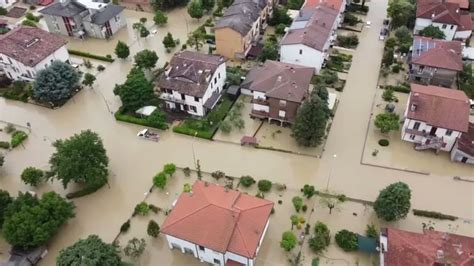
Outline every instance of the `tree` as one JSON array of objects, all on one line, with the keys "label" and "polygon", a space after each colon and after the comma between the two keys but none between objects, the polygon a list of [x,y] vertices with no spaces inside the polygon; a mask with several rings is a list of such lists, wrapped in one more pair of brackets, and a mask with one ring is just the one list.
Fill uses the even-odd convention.
[{"label": "tree", "polygon": [[300,223],[300,219],[298,215],[292,215],[291,214],[290,219],[292,225],[291,229],[293,230],[294,226],[298,225]]},{"label": "tree", "polygon": [[376,225],[371,224],[367,224],[366,231],[366,236],[370,238],[377,239],[379,235],[379,234],[375,226]]},{"label": "tree", "polygon": [[37,27],[37,26],[36,22],[28,19],[24,19],[26,20],[23,20],[21,24],[25,26],[33,27]]},{"label": "tree", "polygon": [[274,7],[272,15],[268,23],[268,24],[272,26],[276,26],[280,24],[282,24],[286,26],[288,26],[291,24],[292,20],[290,16],[288,14],[288,9],[284,8],[286,7],[279,6],[275,6],[277,7]]},{"label": "tree", "polygon": [[176,171],[176,165],[172,163],[168,163],[170,164],[165,164],[163,170],[164,173],[171,177]]},{"label": "tree", "polygon": [[32,167],[28,167],[24,169],[21,175],[21,178],[24,183],[35,187],[42,183],[44,180],[44,174],[43,170]]},{"label": "tree", "polygon": [[398,220],[406,217],[410,209],[411,191],[407,184],[402,182],[398,182],[389,185],[380,192],[374,204],[374,209],[378,217],[383,219],[389,222]]},{"label": "tree", "polygon": [[194,47],[196,51],[199,51],[200,49],[203,45],[206,39],[205,35],[206,34],[198,30],[193,32],[187,41],[187,44],[192,47]]},{"label": "tree", "polygon": [[118,58],[124,59],[128,57],[130,55],[130,51],[129,46],[125,43],[119,40],[115,48],[115,54],[116,54]]},{"label": "tree", "polygon": [[285,251],[289,252],[290,251],[295,247],[297,243],[297,239],[294,233],[290,231],[287,231],[282,234],[282,239],[280,243],[280,247],[282,247]]},{"label": "tree", "polygon": [[377,115],[374,122],[376,127],[381,130],[382,133],[387,133],[391,131],[392,130],[398,130],[400,125],[399,124],[399,115],[394,113],[390,113],[386,112],[387,113],[381,113]]},{"label": "tree", "polygon": [[164,38],[162,42],[165,48],[172,48],[176,47],[176,43],[174,39],[173,38],[172,34],[169,31],[166,36]]},{"label": "tree", "polygon": [[268,180],[262,179],[263,180],[259,180],[257,185],[259,190],[263,192],[267,192],[270,191],[270,190],[272,186],[272,182]]},{"label": "tree", "polygon": [[351,26],[354,26],[361,22],[362,22],[359,18],[351,13],[345,13],[343,23],[347,24]]},{"label": "tree", "polygon": [[160,10],[157,10],[155,13],[153,20],[157,26],[162,26],[166,24],[168,20],[168,18],[165,14],[165,13]]},{"label": "tree", "polygon": [[146,17],[142,17],[139,19],[140,23],[145,24],[147,22],[147,18]]},{"label": "tree", "polygon": [[124,111],[129,112],[133,112],[147,104],[154,97],[153,84],[146,79],[144,72],[140,68],[134,67],[127,76],[127,79],[124,84],[118,85],[117,84],[114,90],[114,93],[119,96],[122,102],[122,107]]},{"label": "tree", "polygon": [[314,189],[316,188],[312,185],[305,184],[303,188],[301,189],[303,193],[304,196],[308,199],[315,195],[318,192]]},{"label": "tree", "polygon": [[4,217],[6,209],[8,208],[9,204],[13,202],[13,198],[9,195],[8,191],[0,189],[0,228],[1,230],[4,221]]},{"label": "tree", "polygon": [[144,239],[139,239],[135,237],[134,238],[129,240],[124,250],[125,255],[131,257],[135,260],[137,260],[143,253],[145,249],[146,245],[146,243]]},{"label": "tree", "polygon": [[215,5],[215,0],[201,0],[202,6],[203,9],[207,12],[212,11]]},{"label": "tree", "polygon": [[474,75],[473,70],[470,64],[465,64],[464,63],[462,72],[460,72],[458,76],[459,80],[459,86],[461,90],[463,90],[470,99],[474,99]]},{"label": "tree", "polygon": [[406,44],[412,45],[413,39],[411,33],[411,31],[406,27],[408,26],[401,26],[395,30],[395,37],[397,38],[399,45]]},{"label": "tree", "polygon": [[292,202],[294,207],[297,212],[299,212],[304,204],[303,199],[301,197],[297,196],[296,196],[292,198]]},{"label": "tree", "polygon": [[162,172],[161,172],[154,176],[153,181],[154,186],[155,186],[162,189],[166,186],[167,180],[166,174]]},{"label": "tree", "polygon": [[147,118],[146,116],[146,121],[150,127],[153,127],[163,129],[169,128],[166,122],[166,116],[164,112],[158,109],[155,109]]},{"label": "tree", "polygon": [[147,227],[147,233],[150,237],[151,236],[155,238],[158,237],[158,236],[160,232],[160,227],[156,221],[152,220],[150,220]]},{"label": "tree", "polygon": [[87,86],[92,87],[94,82],[96,79],[97,78],[93,75],[89,73],[85,73],[84,78],[82,82],[83,85]]},{"label": "tree", "polygon": [[394,95],[394,90],[392,88],[388,88],[386,89],[385,89],[382,95],[382,99],[385,101],[390,102],[394,101],[397,98]]},{"label": "tree", "polygon": [[187,11],[191,18],[195,18],[199,20],[199,19],[203,17],[204,13],[204,9],[201,0],[192,0],[188,6]]},{"label": "tree", "polygon": [[145,216],[149,214],[150,209],[150,205],[145,202],[141,201],[143,202],[141,202],[135,206],[134,213],[134,215],[138,214],[142,216]]},{"label": "tree", "polygon": [[392,18],[391,24],[393,28],[397,28],[401,26],[407,26],[414,23],[415,17],[415,5],[409,0],[395,0],[390,2],[387,11],[388,16]]},{"label": "tree", "polygon": [[56,265],[59,266],[82,265],[94,266],[111,265],[121,265],[121,260],[118,248],[112,244],[105,243],[98,235],[90,235],[85,239],[81,239],[72,245],[60,251],[59,255],[56,259]]},{"label": "tree", "polygon": [[314,230],[315,234],[314,237],[310,238],[309,241],[309,246],[312,251],[318,253],[324,250],[328,246],[329,246],[331,238],[330,234],[330,230],[328,229],[327,225],[323,223],[318,221],[315,225]]},{"label": "tree", "polygon": [[388,67],[393,63],[394,59],[394,50],[392,49],[386,49],[383,55],[382,64],[386,67]]},{"label": "tree", "polygon": [[240,179],[239,184],[240,184],[245,187],[249,187],[255,183],[256,183],[255,179],[253,177],[249,176],[242,176]]},{"label": "tree", "polygon": [[151,51],[151,50],[146,49],[139,52],[134,56],[135,64],[139,67],[146,69],[150,69],[155,67],[156,63],[159,59],[155,51]]},{"label": "tree", "polygon": [[35,80],[33,84],[33,98],[39,101],[57,103],[67,99],[71,98],[77,86],[80,79],[80,74],[69,64],[59,61],[54,61],[50,66],[37,72]]},{"label": "tree", "polygon": [[0,167],[4,165],[5,160],[5,156],[2,154],[0,154]]},{"label": "tree", "polygon": [[54,192],[48,192],[43,194],[40,200],[36,197],[28,193],[22,194],[21,192],[16,200],[9,204],[5,213],[5,218],[2,229],[3,236],[11,245],[26,249],[37,247],[46,244],[54,235],[60,227],[70,219],[74,217],[74,206],[72,202],[68,202],[58,194]]},{"label": "tree", "polygon": [[329,214],[332,214],[332,210],[337,207],[341,202],[342,204],[345,200],[345,195],[342,194],[337,196],[332,196],[336,194],[327,190],[326,190],[322,192],[323,196],[320,197],[320,204],[323,206],[327,206],[329,210]]},{"label": "tree", "polygon": [[347,252],[352,251],[356,251],[358,248],[358,244],[357,235],[354,233],[345,229],[338,231],[335,236],[335,240],[338,246]]},{"label": "tree", "polygon": [[394,49],[398,42],[397,38],[393,37],[389,37],[385,42],[385,50],[390,49]]},{"label": "tree", "polygon": [[443,31],[438,27],[431,25],[430,25],[419,31],[419,35],[427,37],[431,37],[437,39],[445,39],[446,37]]},{"label": "tree", "polygon": [[304,146],[309,147],[313,147],[317,146],[321,144],[326,132],[327,114],[328,102],[322,100],[316,95],[312,94],[309,99],[305,100],[297,112],[296,120],[294,124],[292,129],[294,138],[298,144]]},{"label": "tree", "polygon": [[288,9],[295,10],[299,10],[304,2],[303,0],[288,0],[287,5]]},{"label": "tree", "polygon": [[276,38],[269,37],[266,41],[265,39],[264,46],[260,54],[259,55],[259,60],[263,62],[267,60],[277,60],[278,58],[279,51],[278,44]]},{"label": "tree", "polygon": [[56,149],[49,160],[51,167],[50,174],[62,182],[65,189],[71,181],[84,184],[88,187],[100,187],[107,183],[108,169],[107,169],[109,160],[101,139],[98,134],[89,130],[85,130],[65,140],[58,140],[52,144]]}]

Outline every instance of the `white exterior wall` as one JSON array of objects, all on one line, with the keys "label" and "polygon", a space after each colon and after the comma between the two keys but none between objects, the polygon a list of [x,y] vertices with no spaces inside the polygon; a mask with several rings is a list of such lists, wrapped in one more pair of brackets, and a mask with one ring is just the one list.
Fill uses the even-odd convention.
[{"label": "white exterior wall", "polygon": [[16,1],[14,0],[0,0],[0,7],[7,8],[12,6]]},{"label": "white exterior wall", "polygon": [[454,39],[459,39],[464,41],[468,39],[472,34],[472,30],[468,30],[470,31],[457,31],[454,36]]},{"label": "white exterior wall", "polygon": [[[176,101],[187,105],[196,107],[196,112],[190,109],[187,112],[192,115],[202,117],[206,115],[206,111],[204,107],[204,103],[208,100],[215,91],[222,92],[223,88],[226,78],[226,64],[222,63],[216,70],[209,81],[209,85],[205,92],[204,96],[196,101],[194,96],[185,95],[185,101],[182,100],[182,94],[177,91],[173,90],[171,95],[167,93],[161,92],[161,98],[165,100],[169,98],[175,99]],[[167,102],[170,108],[179,107],[179,104],[175,104],[174,102]],[[214,83],[214,79],[217,79],[216,83]],[[184,108],[179,109],[184,111]]]},{"label": "white exterior wall", "polygon": [[248,89],[241,88],[241,94],[247,95],[249,96],[253,96],[253,91],[252,91]]},{"label": "white exterior wall", "polygon": [[[0,60],[4,65],[4,71],[8,74],[6,75],[14,80],[19,80],[19,79],[31,81],[36,74],[36,72],[45,68],[50,65],[54,61],[58,60],[64,62],[69,61],[69,54],[67,50],[66,45],[65,45],[60,48],[37,64],[36,66],[32,67],[27,66],[20,62],[3,54],[0,54],[1,59]],[[28,78],[28,74],[29,72],[32,78]]]},{"label": "white exterior wall", "polygon": [[[431,130],[432,126],[424,122],[410,119],[407,118],[404,123],[402,131],[402,140],[417,143],[425,143],[427,138],[422,136],[416,136],[413,140],[410,138],[410,134],[406,133],[406,129],[412,129],[417,121],[421,124],[417,130],[423,132],[423,131],[429,134]],[[446,133],[447,129],[438,127],[435,133],[436,136],[440,138],[442,137],[446,145],[443,149],[442,147],[441,150],[449,152],[453,147],[456,140],[461,134],[459,131],[453,131],[451,135],[447,137]]]},{"label": "white exterior wall", "polygon": [[[280,50],[280,61],[282,62],[300,65],[315,68],[316,75],[321,70],[323,62],[326,54],[322,52],[302,44],[292,44],[290,45],[281,45]],[[329,41],[326,45],[329,47]],[[303,52],[300,54],[300,50]]]},{"label": "white exterior wall", "polygon": [[[253,103],[252,109],[256,111],[270,112],[269,111],[269,106],[265,105],[262,105],[257,103]],[[262,100],[266,100],[266,97],[264,93],[256,91],[254,91],[253,94],[253,99],[257,100],[258,99]]]},{"label": "white exterior wall", "polygon": [[454,37],[457,29],[457,25],[447,24],[444,24],[446,27],[444,30],[443,27],[443,23],[432,22],[430,19],[421,18],[417,18],[415,22],[414,34],[415,33],[416,34],[423,29],[428,26],[432,25],[437,27],[446,35],[445,40],[453,40]]},{"label": "white exterior wall", "polygon": [[456,142],[451,153],[451,160],[461,162],[463,158],[467,158],[467,159],[466,163],[470,164],[474,164],[474,156],[472,156],[463,152],[463,151],[458,150],[458,142]]}]

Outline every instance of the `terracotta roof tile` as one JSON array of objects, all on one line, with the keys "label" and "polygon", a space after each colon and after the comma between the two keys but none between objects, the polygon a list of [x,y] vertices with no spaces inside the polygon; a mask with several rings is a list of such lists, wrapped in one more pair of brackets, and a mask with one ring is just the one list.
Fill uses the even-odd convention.
[{"label": "terracotta roof tile", "polygon": [[321,3],[326,5],[331,8],[335,10],[340,11],[344,1],[342,0],[305,0],[303,7],[305,9],[311,8],[315,8],[317,6]]},{"label": "terracotta roof tile", "polygon": [[300,103],[303,101],[308,92],[311,79],[314,72],[314,68],[274,61],[267,60],[263,66],[253,68],[248,74],[241,86],[242,87],[255,91],[265,93],[266,96],[283,100]]},{"label": "terracotta roof tile", "polygon": [[[411,92],[408,104],[407,118],[422,121],[434,126],[467,133],[469,121],[469,99],[463,91],[433,86],[426,86],[411,83]],[[415,111],[411,111],[411,105],[413,104],[417,105]]]},{"label": "terracotta roof tile", "polygon": [[426,265],[437,265],[437,263],[443,263],[441,265],[472,266],[474,262],[474,238],[436,231],[427,231],[424,233],[415,233],[392,228],[388,228],[387,231],[388,246],[385,255],[385,265],[389,266]]},{"label": "terracotta roof tile", "polygon": [[473,23],[470,14],[466,11],[460,10],[466,3],[457,3],[463,1],[455,0],[449,0],[445,2],[442,0],[418,0],[417,6],[416,17],[429,19],[435,22],[458,25],[458,31],[464,31],[473,29]]},{"label": "terracotta roof tile", "polygon": [[469,7],[469,0],[447,0],[448,3],[455,3],[459,5],[461,7],[459,8],[468,9]]},{"label": "terracotta roof tile", "polygon": [[0,37],[0,53],[4,54],[22,63],[27,66],[33,67],[39,63],[48,56],[52,54],[67,43],[67,41],[56,35],[34,27],[21,26]]},{"label": "terracotta roof tile", "polygon": [[244,194],[234,190],[228,190],[221,186],[215,184],[196,181],[192,189],[192,193],[182,193],[178,199],[175,206],[164,222],[161,231],[165,234],[173,236],[208,248],[223,253],[227,251],[241,255],[248,258],[255,258],[258,244],[269,218],[273,203],[269,201]]},{"label": "terracotta roof tile", "polygon": [[411,63],[416,64],[452,70],[456,71],[460,71],[463,69],[462,54],[462,44],[458,41],[447,41],[429,38],[425,37],[415,36],[413,43],[413,48],[411,60]]},{"label": "terracotta roof tile", "polygon": [[459,139],[458,140],[458,149],[462,151],[471,156],[474,156],[474,123],[469,123],[468,133],[463,133]]}]

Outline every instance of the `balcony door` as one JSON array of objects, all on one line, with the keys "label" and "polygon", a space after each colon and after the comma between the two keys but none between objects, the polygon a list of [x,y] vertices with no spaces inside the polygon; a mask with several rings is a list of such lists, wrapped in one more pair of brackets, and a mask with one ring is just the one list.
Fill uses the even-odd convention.
[{"label": "balcony door", "polygon": [[438,128],[436,127],[432,127],[430,131],[430,135],[433,136],[437,135],[435,134]]}]

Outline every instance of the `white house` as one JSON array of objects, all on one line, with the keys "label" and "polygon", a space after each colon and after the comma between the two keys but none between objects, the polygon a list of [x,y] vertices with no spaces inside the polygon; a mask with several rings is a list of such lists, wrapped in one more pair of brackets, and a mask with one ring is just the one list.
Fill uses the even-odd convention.
[{"label": "white house", "polygon": [[8,8],[10,7],[15,3],[17,2],[14,0],[0,0],[0,7],[4,8]]},{"label": "white house", "polygon": [[461,10],[458,3],[445,2],[444,0],[436,1],[419,0],[417,5],[416,18],[414,30],[414,33],[417,34],[426,27],[431,25],[439,28],[445,35],[445,40],[453,40],[453,39],[465,41],[470,37],[472,33],[473,23],[469,12]]},{"label": "white house", "polygon": [[336,38],[336,32],[338,25],[339,12],[338,11],[323,4],[319,4],[314,9],[302,9],[299,14],[294,20],[280,43],[280,61],[283,62],[311,67],[315,69],[315,73],[319,73],[325,60],[328,58],[328,50]]},{"label": "white house", "polygon": [[269,219],[273,206],[272,202],[242,193],[238,191],[228,189],[222,186],[198,180],[194,184],[191,192],[183,192],[176,201],[171,211],[165,220],[160,231],[165,235],[170,249],[175,249],[183,253],[191,254],[202,262],[220,266],[229,265],[238,265],[253,266],[269,225]]},{"label": "white house", "polygon": [[45,68],[54,61],[58,60],[64,62],[69,62],[69,54],[66,47],[67,41],[58,36],[38,28],[21,26],[0,37],[0,63],[9,78],[16,80],[24,80],[29,81],[33,80],[38,71]]},{"label": "white house", "polygon": [[469,123],[469,128],[467,133],[463,133],[457,140],[451,152],[451,160],[460,162],[465,163],[474,164],[474,123]]},{"label": "white house", "polygon": [[183,51],[174,55],[170,63],[165,71],[160,77],[155,91],[165,102],[168,109],[183,111],[195,116],[202,117],[212,110],[222,95],[222,92],[226,78],[226,68],[225,59],[220,56],[210,55],[187,51]]},{"label": "white house", "polygon": [[415,149],[420,150],[429,149],[442,150],[447,152],[451,151],[457,139],[462,134],[468,131],[469,117],[469,99],[463,91],[450,89],[434,86],[426,86],[415,84],[411,84],[411,90],[404,116],[405,120],[402,129],[401,138],[403,140],[416,143]]}]

